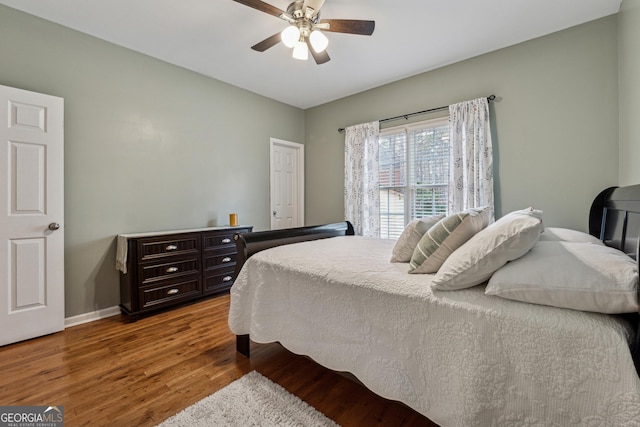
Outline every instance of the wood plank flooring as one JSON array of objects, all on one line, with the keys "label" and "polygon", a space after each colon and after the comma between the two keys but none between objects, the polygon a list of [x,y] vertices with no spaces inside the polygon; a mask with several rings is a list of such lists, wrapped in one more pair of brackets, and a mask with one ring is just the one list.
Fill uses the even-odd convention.
[{"label": "wood plank flooring", "polygon": [[227,294],[143,318],[131,324],[125,316],[116,316],[69,328],[62,332],[0,348],[0,405],[64,405],[66,426],[153,426],[254,369],[279,384],[343,426],[436,426],[423,416],[401,404],[380,398],[362,386],[303,357],[292,354],[277,344],[252,344],[251,360],[235,352],[235,336],[228,330],[227,319],[230,298]]}]

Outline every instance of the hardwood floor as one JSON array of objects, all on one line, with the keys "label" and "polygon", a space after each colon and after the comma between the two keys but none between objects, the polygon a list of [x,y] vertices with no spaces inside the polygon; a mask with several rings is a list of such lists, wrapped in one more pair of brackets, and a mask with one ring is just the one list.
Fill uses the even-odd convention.
[{"label": "hardwood floor", "polygon": [[252,343],[250,360],[235,352],[235,336],[228,330],[227,317],[230,299],[228,294],[146,317],[131,324],[125,316],[116,316],[69,328],[62,332],[0,348],[0,405],[53,405],[64,406],[66,426],[153,426],[254,369],[279,384],[343,426],[436,426],[429,420],[401,404],[380,398],[362,386],[303,357],[292,354],[277,344],[263,345]]}]

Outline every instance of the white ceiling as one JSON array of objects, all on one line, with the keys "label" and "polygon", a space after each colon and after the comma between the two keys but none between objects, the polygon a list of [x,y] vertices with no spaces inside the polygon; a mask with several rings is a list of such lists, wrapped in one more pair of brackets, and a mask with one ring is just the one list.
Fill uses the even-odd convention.
[{"label": "white ceiling", "polygon": [[[376,28],[372,37],[325,32],[329,40],[328,52],[332,61],[317,66],[312,58],[304,62],[291,58],[291,51],[280,43],[263,53],[253,51],[249,47],[285,28],[285,21],[230,0],[0,0],[0,3],[108,41],[291,105],[305,109],[391,82],[618,12],[622,0],[327,0],[321,10],[322,18],[376,20]],[[290,0],[267,0],[271,5],[286,10]]]}]

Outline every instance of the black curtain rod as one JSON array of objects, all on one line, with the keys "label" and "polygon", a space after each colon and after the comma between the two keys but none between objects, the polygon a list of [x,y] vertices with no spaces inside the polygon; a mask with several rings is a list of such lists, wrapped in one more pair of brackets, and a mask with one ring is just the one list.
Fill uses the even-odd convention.
[{"label": "black curtain rod", "polygon": [[[439,111],[444,110],[449,108],[449,106],[444,106],[420,111],[402,115],[383,119],[379,120],[380,123],[396,120],[403,118],[407,120],[410,117],[427,113]],[[491,95],[487,97],[487,101],[493,101],[496,97],[495,95]],[[344,132],[345,128],[339,128],[338,131],[340,133]]]}]

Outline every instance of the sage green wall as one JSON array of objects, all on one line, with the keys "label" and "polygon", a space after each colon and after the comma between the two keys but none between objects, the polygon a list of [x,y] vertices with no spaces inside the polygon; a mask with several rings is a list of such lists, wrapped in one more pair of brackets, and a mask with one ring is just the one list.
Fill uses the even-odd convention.
[{"label": "sage green wall", "polygon": [[619,36],[619,62],[620,96],[619,104],[620,116],[620,163],[619,186],[640,184],[640,169],[638,165],[640,160],[640,0],[623,0],[618,16]]},{"label": "sage green wall", "polygon": [[301,110],[82,34],[0,5],[0,84],[58,96],[65,98],[65,288],[67,317],[117,305],[119,301],[118,273],[115,267],[115,237],[117,233],[224,225],[230,212],[238,212],[241,224],[252,224],[258,229],[269,229],[269,137],[304,142],[304,114]]},{"label": "sage green wall", "polygon": [[[586,230],[589,209],[592,199],[605,187],[616,185],[618,180],[618,122],[617,19],[614,15],[383,86],[320,106],[305,111],[306,192],[306,223],[311,224],[343,220],[343,187],[344,137],[336,131],[339,127],[412,112],[494,94],[500,98],[492,106],[494,132],[496,209],[498,215],[530,206],[543,210],[547,226],[563,226]],[[425,43],[424,51],[411,53],[429,55],[429,43]]]}]

